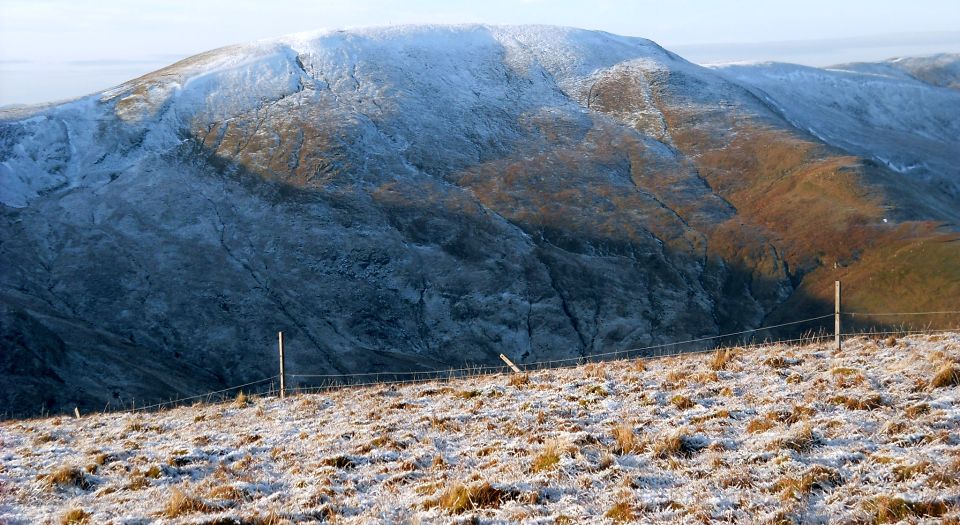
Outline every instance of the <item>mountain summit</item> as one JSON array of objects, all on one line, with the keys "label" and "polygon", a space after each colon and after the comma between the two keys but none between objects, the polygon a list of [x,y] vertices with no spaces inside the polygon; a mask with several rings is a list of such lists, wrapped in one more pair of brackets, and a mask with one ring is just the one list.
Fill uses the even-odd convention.
[{"label": "mountain summit", "polygon": [[274,340],[279,329],[287,336],[288,371],[299,374],[424,370],[495,362],[501,352],[521,363],[572,357],[718,334],[827,313],[834,279],[849,281],[847,301],[853,309],[891,311],[942,307],[960,292],[956,225],[960,214],[960,91],[907,74],[850,68],[840,71],[775,64],[708,69],[688,62],[648,40],[577,29],[536,26],[415,26],[296,35],[203,53],[110,90],[63,104],[0,112],[0,375],[0,400],[15,413],[161,399],[271,376],[276,368]]}]

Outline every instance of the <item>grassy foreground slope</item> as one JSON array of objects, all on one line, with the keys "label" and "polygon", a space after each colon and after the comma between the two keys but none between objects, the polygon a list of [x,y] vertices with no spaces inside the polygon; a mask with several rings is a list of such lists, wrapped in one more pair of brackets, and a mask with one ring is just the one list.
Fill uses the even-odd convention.
[{"label": "grassy foreground slope", "polygon": [[232,403],[187,407],[156,413],[92,415],[81,419],[53,418],[6,422],[0,428],[0,523],[446,523],[457,521],[478,523],[749,522],[887,523],[900,521],[957,523],[960,512],[960,333],[881,339],[849,339],[840,353],[824,344],[770,346],[642,361],[622,361],[510,376],[484,376],[447,382],[356,388],[280,399],[240,397]]}]

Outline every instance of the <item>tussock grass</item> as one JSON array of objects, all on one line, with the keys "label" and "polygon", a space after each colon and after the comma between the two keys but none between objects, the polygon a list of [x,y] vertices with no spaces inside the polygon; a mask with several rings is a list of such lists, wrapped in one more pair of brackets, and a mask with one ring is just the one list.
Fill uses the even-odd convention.
[{"label": "tussock grass", "polygon": [[493,487],[488,481],[481,484],[468,485],[461,483],[456,483],[441,494],[439,498],[428,500],[423,504],[426,509],[439,508],[451,514],[460,514],[472,510],[487,508],[497,508],[512,496],[509,492]]},{"label": "tussock grass", "polygon": [[600,385],[594,385],[586,390],[586,393],[594,395],[601,397],[608,397],[609,393],[606,388]]},{"label": "tussock grass", "polygon": [[168,518],[176,518],[187,514],[198,513],[210,513],[219,509],[208,504],[199,498],[189,495],[178,487],[171,487],[170,491],[170,495],[166,505],[161,515]]},{"label": "tussock grass", "polygon": [[689,377],[690,381],[698,383],[702,383],[715,382],[719,381],[719,377],[716,371],[710,371],[708,372],[700,372],[692,374]]},{"label": "tussock grass", "polygon": [[340,455],[326,458],[321,461],[321,464],[325,466],[330,466],[334,467],[338,469],[351,469],[356,467],[356,463],[350,458],[346,456]]},{"label": "tussock grass", "polygon": [[93,459],[93,463],[98,466],[104,466],[118,459],[113,454],[105,453],[97,453]]},{"label": "tussock grass", "polygon": [[775,426],[775,422],[767,418],[755,418],[749,422],[746,426],[746,430],[748,433],[755,434],[766,432]]},{"label": "tussock grass", "polygon": [[609,518],[615,523],[630,523],[636,521],[639,517],[637,512],[632,504],[624,498],[622,498],[617,502],[603,515],[608,518]]},{"label": "tussock grass", "polygon": [[884,406],[882,397],[878,394],[874,394],[859,398],[843,395],[834,396],[828,399],[829,403],[843,406],[849,410],[873,410]]},{"label": "tussock grass", "polygon": [[893,476],[896,481],[901,482],[909,480],[915,477],[916,475],[926,473],[929,469],[931,465],[928,461],[921,461],[914,464],[895,466],[892,470]]},{"label": "tussock grass", "polygon": [[653,455],[658,458],[665,459],[673,457],[690,457],[702,448],[699,442],[685,429],[680,429],[655,441],[652,448]]},{"label": "tussock grass", "polygon": [[63,466],[45,475],[39,476],[39,479],[49,488],[64,488],[75,487],[84,490],[88,490],[92,487],[92,483],[89,479],[84,471],[77,467],[73,466]]},{"label": "tussock grass", "polygon": [[777,369],[787,368],[793,364],[791,361],[781,356],[774,356],[776,357],[771,357],[764,360],[764,364],[772,368]]},{"label": "tussock grass", "polygon": [[553,470],[559,465],[561,457],[567,452],[566,447],[560,442],[556,440],[548,440],[544,445],[540,452],[535,456],[531,463],[530,469],[533,473]]},{"label": "tussock grass", "polygon": [[948,506],[945,502],[937,500],[925,501],[912,501],[899,497],[882,495],[868,500],[864,503],[863,509],[867,517],[868,523],[878,524],[889,523],[895,523],[913,518],[938,517],[943,516],[948,510]]},{"label": "tussock grass", "polygon": [[793,430],[790,434],[779,440],[778,444],[779,448],[788,449],[797,452],[805,452],[815,447],[818,441],[814,433],[810,424],[805,424]]},{"label": "tussock grass", "polygon": [[802,405],[795,405],[788,416],[782,421],[787,424],[791,425],[807,420],[817,412],[814,408]]},{"label": "tussock grass", "polygon": [[73,508],[62,515],[59,520],[59,525],[86,525],[92,522],[92,515],[80,508]]},{"label": "tussock grass", "polygon": [[946,464],[942,465],[929,474],[927,484],[934,488],[955,487],[960,486],[960,458],[959,456]]},{"label": "tussock grass", "polygon": [[234,401],[234,406],[240,408],[248,406],[252,402],[250,398],[247,394],[241,390],[238,393]]},{"label": "tussock grass", "polygon": [[518,388],[530,384],[530,376],[528,373],[524,373],[518,374],[515,373],[510,375],[508,381],[508,385]]},{"label": "tussock grass", "polygon": [[147,431],[148,427],[143,422],[136,420],[138,421],[132,421],[127,424],[124,430],[125,433],[142,432]]},{"label": "tussock grass", "polygon": [[930,388],[943,388],[955,386],[960,386],[960,366],[949,363],[946,363],[940,367],[935,375],[930,381]]},{"label": "tussock grass", "polygon": [[836,367],[831,370],[831,374],[835,376],[850,376],[855,375],[860,373],[859,370],[849,367]]},{"label": "tussock grass", "polygon": [[250,493],[245,489],[232,485],[220,485],[213,487],[207,491],[207,497],[216,500],[244,501],[250,499]]},{"label": "tussock grass", "polygon": [[725,370],[727,366],[733,359],[736,355],[734,349],[729,348],[727,349],[720,349],[715,352],[710,362],[710,368],[715,371]]},{"label": "tussock grass", "polygon": [[590,378],[594,378],[606,380],[607,378],[607,373],[605,365],[602,363],[587,363],[583,368],[584,377]]},{"label": "tussock grass", "polygon": [[693,424],[697,424],[705,422],[714,419],[727,419],[731,417],[729,410],[722,409],[710,413],[694,417],[689,420]]},{"label": "tussock grass", "polygon": [[685,410],[695,407],[696,403],[686,396],[678,394],[674,396],[670,399],[670,403],[674,406],[679,410]]},{"label": "tussock grass", "polygon": [[914,405],[909,406],[904,409],[904,413],[907,417],[911,418],[915,418],[922,415],[926,414],[930,412],[930,408],[928,404],[924,403],[919,403]]},{"label": "tussock grass", "polygon": [[43,433],[33,438],[33,444],[37,446],[56,441],[56,438],[50,433]]},{"label": "tussock grass", "polygon": [[895,419],[891,419],[886,422],[881,428],[881,433],[888,435],[897,435],[902,433],[908,429],[909,425],[905,422],[901,420]]},{"label": "tussock grass", "polygon": [[825,491],[843,484],[843,479],[839,472],[835,469],[821,465],[813,465],[798,477],[788,477],[778,480],[774,486],[774,490],[781,493],[781,497],[785,499],[802,499],[816,491]]},{"label": "tussock grass", "polygon": [[613,430],[614,444],[614,452],[618,454],[632,454],[637,452],[641,452],[645,449],[645,445],[635,432],[632,426],[624,423],[617,425]]}]

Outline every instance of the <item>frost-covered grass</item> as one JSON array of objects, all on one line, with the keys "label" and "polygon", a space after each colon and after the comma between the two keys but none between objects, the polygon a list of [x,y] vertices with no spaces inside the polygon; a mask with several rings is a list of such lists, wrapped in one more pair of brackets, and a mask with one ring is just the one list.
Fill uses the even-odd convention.
[{"label": "frost-covered grass", "polygon": [[527,376],[487,376],[418,385],[364,387],[316,394],[179,408],[157,413],[113,414],[7,422],[0,425],[0,523],[278,523],[299,522],[376,523],[522,522],[526,523],[701,522],[956,522],[960,516],[960,387],[951,375],[960,361],[960,334],[905,337],[898,340],[852,339],[839,354],[826,345],[772,346],[638,362],[624,361],[560,370],[530,372]]}]

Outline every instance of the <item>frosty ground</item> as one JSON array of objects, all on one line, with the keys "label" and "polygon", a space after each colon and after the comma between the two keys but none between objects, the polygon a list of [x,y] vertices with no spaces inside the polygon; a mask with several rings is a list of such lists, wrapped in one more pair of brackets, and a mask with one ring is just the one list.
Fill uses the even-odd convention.
[{"label": "frosty ground", "polygon": [[354,523],[467,523],[756,522],[957,522],[960,518],[960,333],[849,339],[839,353],[825,343],[796,346],[775,345],[649,360],[628,360],[517,375],[496,375],[414,385],[385,385],[277,398],[243,399],[150,413],[124,413],[5,422],[0,427],[0,523]]}]

